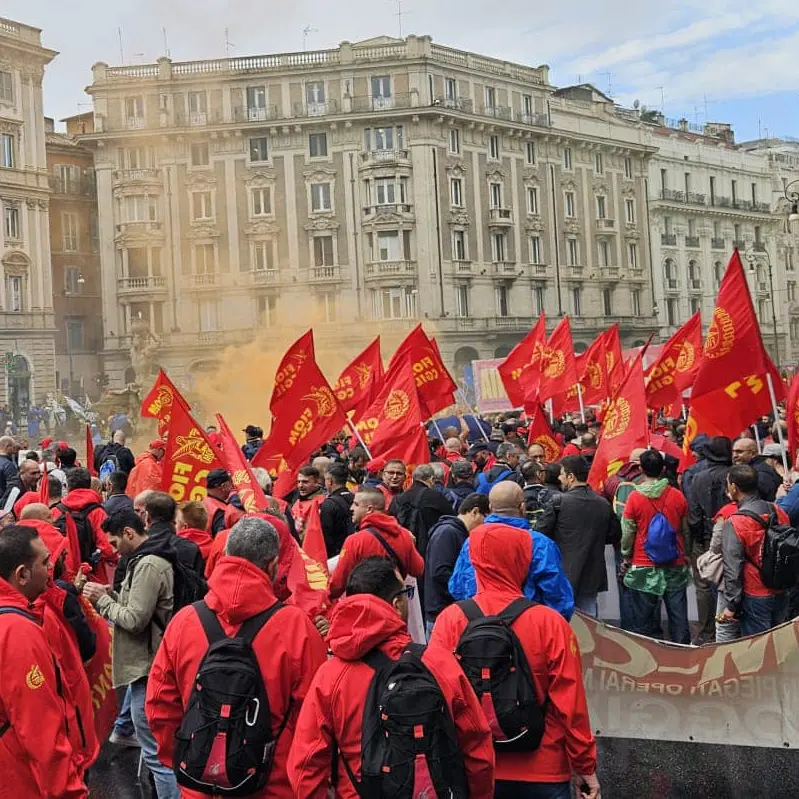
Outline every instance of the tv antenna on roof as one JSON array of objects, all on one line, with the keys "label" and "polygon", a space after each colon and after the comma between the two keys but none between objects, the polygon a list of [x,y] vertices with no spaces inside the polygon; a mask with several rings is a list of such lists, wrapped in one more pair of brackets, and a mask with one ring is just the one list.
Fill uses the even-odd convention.
[{"label": "tv antenna on roof", "polygon": [[310,34],[319,32],[319,30],[308,25],[302,29],[303,39],[303,51],[307,50],[307,39]]},{"label": "tv antenna on roof", "polygon": [[229,41],[229,30],[227,27],[224,29],[225,39],[225,43],[226,57],[230,58],[230,49],[236,47],[236,45]]},{"label": "tv antenna on roof", "polygon": [[403,38],[403,17],[410,12],[403,11],[402,4],[404,0],[395,0],[397,6],[397,10],[396,14],[398,21],[399,39]]}]

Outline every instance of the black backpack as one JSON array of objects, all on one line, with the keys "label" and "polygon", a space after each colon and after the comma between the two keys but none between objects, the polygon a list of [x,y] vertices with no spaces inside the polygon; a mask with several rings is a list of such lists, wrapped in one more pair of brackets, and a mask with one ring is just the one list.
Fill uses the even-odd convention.
[{"label": "black backpack", "polygon": [[539,747],[544,731],[548,701],[538,702],[530,669],[520,641],[511,628],[516,619],[535,604],[523,597],[515,600],[498,615],[485,616],[473,599],[457,603],[469,622],[458,643],[455,655],[478,698],[490,727],[495,748],[499,751],[534,751]]},{"label": "black backpack", "polygon": [[214,796],[246,796],[261,791],[269,780],[278,739],[286,725],[291,709],[290,703],[276,735],[272,733],[271,709],[262,673],[251,644],[261,629],[284,606],[278,602],[268,609],[244,622],[234,637],[227,637],[216,616],[202,600],[193,604],[210,645],[200,664],[181,724],[175,735],[174,770],[178,784],[185,788]]},{"label": "black backpack", "polygon": [[369,687],[364,707],[362,725],[361,780],[356,779],[346,759],[342,758],[347,773],[360,799],[415,799],[421,795],[432,799],[466,799],[469,794],[464,761],[456,735],[454,723],[440,687],[421,659],[425,647],[411,643],[396,662],[376,648],[362,659],[376,672]]},{"label": "black backpack", "polygon": [[97,548],[95,536],[88,518],[93,511],[103,506],[98,503],[90,503],[79,511],[71,511],[64,503],[60,502],[55,506],[62,512],[53,523],[63,536],[67,536],[67,516],[71,517],[75,523],[77,530],[77,536],[79,544],[81,561],[95,566],[99,559],[95,553]]},{"label": "black backpack", "polygon": [[766,587],[775,590],[785,590],[795,587],[799,581],[799,532],[789,524],[781,524],[777,517],[776,511],[772,510],[768,520],[753,511],[742,509],[733,514],[755,520],[764,527],[765,533],[763,538],[759,571],[761,579]]}]

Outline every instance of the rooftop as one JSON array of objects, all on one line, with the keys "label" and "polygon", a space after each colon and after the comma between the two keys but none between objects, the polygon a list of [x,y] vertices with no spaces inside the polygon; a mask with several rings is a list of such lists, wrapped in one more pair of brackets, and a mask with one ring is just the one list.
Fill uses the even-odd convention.
[{"label": "rooftop", "polygon": [[0,39],[4,46],[16,47],[20,49],[42,51],[48,61],[52,60],[58,53],[43,47],[41,41],[41,29],[37,28],[5,18],[0,17]]}]

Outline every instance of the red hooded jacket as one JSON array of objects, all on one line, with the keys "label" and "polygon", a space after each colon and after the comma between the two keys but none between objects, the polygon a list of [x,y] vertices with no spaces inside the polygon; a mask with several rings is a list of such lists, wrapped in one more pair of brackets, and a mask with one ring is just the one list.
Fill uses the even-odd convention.
[{"label": "red hooded jacket", "polygon": [[[364,704],[374,671],[359,659],[376,647],[393,659],[398,659],[411,640],[406,624],[390,604],[373,595],[356,595],[341,601],[333,611],[328,639],[333,655],[317,672],[300,714],[289,759],[289,777],[296,796],[306,799],[326,799],[330,782],[332,755],[336,745],[357,779],[361,769],[361,728]],[[471,799],[490,799],[494,794],[494,753],[488,726],[472,688],[452,655],[440,649],[427,648],[421,658],[439,684],[453,719],[459,744],[464,757]],[[339,765],[336,795],[339,799],[359,799],[343,767]]]},{"label": "red hooded jacket", "polygon": [[[109,543],[106,535],[102,528],[102,524],[108,515],[102,507],[103,500],[99,493],[90,489],[72,489],[61,503],[73,513],[77,513],[92,504],[100,505],[88,514],[88,521],[91,528],[94,541],[94,549],[99,549],[101,559],[92,573],[92,578],[101,583],[112,582],[107,579],[106,566],[111,569],[111,575],[119,557]],[[67,537],[71,539],[73,529],[77,528],[71,516],[67,519]],[[54,521],[61,517],[62,511],[58,506],[53,506],[52,511]]]},{"label": "red hooded jacket", "polygon": [[0,799],[21,799],[25,797],[49,797],[61,799],[84,799],[89,795],[75,765],[74,754],[67,733],[67,717],[64,694],[58,692],[58,682],[53,655],[41,625],[43,611],[41,605],[31,607],[26,598],[0,577],[0,607],[13,607],[35,616],[38,624],[15,613],[0,614],[0,726],[10,723],[0,740]]},{"label": "red hooded jacket", "polygon": [[177,535],[196,544],[200,550],[203,561],[207,564],[214,542],[214,540],[207,531],[195,528],[185,528],[177,531]]},{"label": "red hooded jacket", "polygon": [[396,518],[385,513],[374,511],[363,518],[358,531],[346,538],[340,553],[339,560],[331,577],[329,592],[332,600],[344,594],[350,573],[364,559],[375,556],[389,557],[387,551],[376,537],[368,531],[370,527],[377,531],[393,549],[407,574],[418,578],[422,576],[424,569],[424,560],[416,549],[413,537],[409,531],[400,526]]},{"label": "red hooded jacket", "polygon": [[[572,773],[593,774],[596,769],[596,747],[589,720],[578,644],[569,624],[555,611],[543,605],[537,605],[521,615],[512,626],[521,643],[532,673],[539,701],[545,697],[549,700],[544,736],[539,748],[533,753],[497,752],[495,779],[505,781],[553,783],[570,781]],[[481,526],[470,534],[470,553],[476,576],[478,590],[474,599],[485,614],[497,614],[522,595],[521,588],[527,576],[532,558],[532,539],[528,532],[507,525],[491,524]],[[438,616],[430,642],[431,647],[439,646],[452,653],[468,623],[466,617],[458,605],[450,605]]]},{"label": "red hooded jacket", "polygon": [[[277,732],[291,704],[291,713],[278,742],[273,768],[268,785],[262,792],[253,795],[254,799],[293,799],[286,772],[286,763],[298,715],[314,675],[326,657],[324,642],[306,615],[297,608],[285,606],[262,629],[254,640],[253,649],[263,673],[271,711],[273,732]],[[146,714],[163,763],[171,767],[175,733],[181,723],[200,663],[208,648],[208,642],[196,612],[192,607],[186,607],[177,613],[168,626],[150,671],[147,689]],[[276,601],[268,575],[243,558],[225,556],[218,562],[209,582],[209,591],[204,600],[217,615],[226,634],[233,635],[244,621],[272,606]],[[201,799],[201,794],[183,789],[181,796],[185,799]]]},{"label": "red hooded jacket", "polygon": [[136,457],[135,465],[129,474],[126,493],[129,497],[134,498],[140,493],[146,490],[160,491],[162,482],[162,464],[149,452],[145,452]]}]

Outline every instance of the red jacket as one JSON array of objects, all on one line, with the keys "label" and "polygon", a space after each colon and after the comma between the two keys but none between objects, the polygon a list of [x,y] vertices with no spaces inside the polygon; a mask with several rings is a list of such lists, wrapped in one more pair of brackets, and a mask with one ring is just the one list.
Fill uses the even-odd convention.
[{"label": "red jacket", "polygon": [[[101,560],[92,574],[93,578],[102,583],[108,583],[104,564],[114,567],[118,560],[117,554],[110,545],[106,536],[101,527],[107,517],[107,513],[102,507],[103,500],[99,493],[90,489],[74,489],[62,500],[62,504],[75,514],[92,504],[101,505],[88,515],[88,521],[91,528],[94,542],[94,549],[100,549]],[[60,517],[62,511],[56,505],[52,510],[54,520]],[[75,527],[74,522],[70,517],[67,522],[68,532],[70,538],[70,528]]]},{"label": "red jacket", "polygon": [[221,511],[224,515],[224,527],[221,527],[216,530],[217,535],[223,529],[230,529],[244,514],[239,510],[233,506],[214,497],[207,496],[203,499],[203,503],[208,513],[208,521],[206,531],[214,537],[215,533],[213,528],[216,514]]},{"label": "red jacket", "polygon": [[[545,697],[549,700],[544,736],[540,746],[534,753],[497,752],[495,776],[497,780],[552,783],[570,781],[573,772],[592,775],[596,769],[596,747],[590,724],[583,681],[579,647],[570,626],[559,613],[543,605],[537,605],[521,615],[512,626],[521,643],[532,673],[539,702]],[[485,614],[497,614],[522,595],[521,588],[527,576],[532,557],[532,539],[527,531],[502,525],[482,525],[470,534],[470,552],[478,587],[474,599]],[[442,647],[450,652],[454,651],[468,621],[458,605],[450,605],[438,616],[430,642],[431,647]]]},{"label": "red jacket", "polygon": [[377,538],[368,531],[369,527],[375,529],[393,549],[408,574],[418,578],[422,576],[424,569],[424,560],[416,549],[412,534],[400,525],[394,517],[382,512],[375,511],[367,515],[360,523],[359,531],[347,537],[341,550],[338,563],[330,579],[330,598],[335,599],[344,593],[350,573],[364,559],[375,556],[389,557],[385,549]]},{"label": "red jacket", "polygon": [[[289,760],[289,777],[296,796],[306,799],[326,799],[330,782],[332,755],[336,745],[357,779],[361,769],[361,736],[363,707],[374,671],[359,659],[376,647],[395,660],[411,640],[405,623],[389,603],[370,595],[357,595],[341,601],[333,611],[328,639],[333,655],[318,671],[301,711]],[[493,795],[494,754],[489,729],[473,691],[453,656],[439,649],[427,648],[422,659],[438,682],[453,718],[460,747],[464,757],[471,799],[490,799]],[[338,767],[337,799],[357,799],[357,795],[342,765]]]},{"label": "red jacket", "polygon": [[207,563],[213,546],[214,540],[207,531],[194,528],[186,528],[177,531],[177,535],[193,542],[198,546],[204,562]]},{"label": "red jacket", "polygon": [[42,628],[42,605],[31,607],[26,598],[0,577],[0,607],[13,607],[34,615],[39,620],[38,624],[14,613],[0,614],[0,724],[11,723],[0,740],[0,798],[17,799],[40,797],[50,799],[86,799],[88,792],[76,768],[73,750],[67,734],[67,718],[64,694],[58,692],[58,681],[52,652]]},{"label": "red jacket", "polygon": [[633,566],[655,567],[655,565],[645,550],[649,525],[652,519],[658,511],[662,512],[676,532],[677,548],[680,556],[673,563],[664,565],[677,567],[686,564],[682,531],[685,518],[688,514],[688,505],[684,496],[678,489],[668,485],[660,496],[650,499],[638,490],[634,490],[629,496],[625,504],[623,518],[633,520],[637,526],[633,548],[632,561]]},{"label": "red jacket", "polygon": [[129,474],[126,493],[129,497],[134,498],[140,493],[147,490],[161,491],[162,481],[162,465],[150,452],[146,452],[136,457],[135,465]]},{"label": "red jacket", "polygon": [[[315,673],[325,659],[326,654],[323,640],[306,615],[297,608],[286,606],[264,626],[255,639],[253,648],[263,673],[271,711],[273,732],[277,732],[291,704],[291,711],[287,724],[278,741],[272,773],[267,788],[252,797],[259,799],[293,799],[286,772],[286,763],[298,715]],[[152,733],[158,745],[160,760],[171,768],[175,733],[181,723],[200,663],[208,648],[208,642],[195,610],[188,606],[177,613],[168,626],[150,671],[147,688],[146,713]],[[233,635],[244,621],[272,606],[276,601],[268,575],[244,559],[224,556],[219,562],[209,582],[209,590],[205,600],[218,617],[225,633]],[[202,795],[184,789],[181,795],[186,799],[201,799]]]}]

